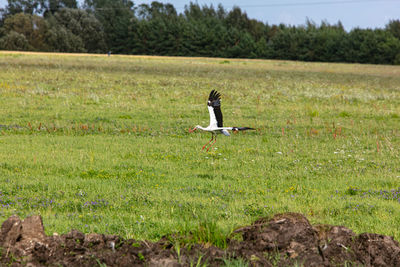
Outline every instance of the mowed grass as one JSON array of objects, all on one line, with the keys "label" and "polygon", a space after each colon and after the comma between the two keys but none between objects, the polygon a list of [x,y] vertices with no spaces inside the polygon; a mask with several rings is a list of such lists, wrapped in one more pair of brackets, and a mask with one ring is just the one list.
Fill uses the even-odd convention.
[{"label": "mowed grass", "polygon": [[[28,54],[1,52],[0,60],[0,219],[4,220],[14,213],[22,217],[34,214],[42,215],[47,234],[64,233],[74,228],[86,232],[113,233],[128,238],[156,240],[169,233],[195,233],[205,228],[227,235],[236,227],[250,223],[257,218],[290,211],[304,213],[312,223],[323,223],[347,226],[357,232],[374,232],[393,236],[400,241],[400,78],[400,67],[388,66],[194,58]],[[252,126],[256,131],[234,134],[230,137],[220,136],[212,152],[200,151],[211,136],[206,133],[188,133],[188,128],[199,124],[207,127],[209,119],[206,103],[211,88],[221,92],[225,126]],[[217,239],[201,241],[218,243]]]}]

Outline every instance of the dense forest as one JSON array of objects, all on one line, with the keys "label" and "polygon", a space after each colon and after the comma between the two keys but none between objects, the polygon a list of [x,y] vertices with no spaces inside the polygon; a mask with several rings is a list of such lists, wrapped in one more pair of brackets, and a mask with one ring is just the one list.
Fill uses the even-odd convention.
[{"label": "dense forest", "polygon": [[76,0],[8,0],[6,7],[0,10],[0,49],[36,51],[104,53],[126,54],[244,58],[283,59],[309,61],[375,63],[373,64],[400,64],[400,20],[392,20],[382,29],[364,29],[356,28],[347,33],[340,21],[333,25],[325,22],[318,24],[308,20],[302,26],[279,25],[270,25],[250,18],[237,6],[228,11],[222,5],[214,6],[201,6],[192,2],[186,5],[183,13],[178,14],[174,6],[154,1],[150,5],[144,4],[137,6],[131,0],[86,0],[80,7]]}]

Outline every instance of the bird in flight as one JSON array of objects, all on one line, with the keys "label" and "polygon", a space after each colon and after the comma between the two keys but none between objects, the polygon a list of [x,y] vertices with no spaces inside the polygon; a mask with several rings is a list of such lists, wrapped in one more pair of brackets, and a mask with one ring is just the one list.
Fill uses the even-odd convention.
[{"label": "bird in flight", "polygon": [[249,127],[223,127],[223,118],[221,110],[221,102],[220,93],[214,90],[213,89],[210,93],[207,103],[210,117],[210,122],[209,126],[205,128],[199,125],[198,125],[192,129],[189,129],[189,132],[193,132],[198,129],[205,131],[210,132],[212,135],[211,139],[203,146],[202,151],[208,146],[207,151],[216,143],[217,138],[217,134],[220,133],[230,137],[229,130],[235,131],[256,130]]}]

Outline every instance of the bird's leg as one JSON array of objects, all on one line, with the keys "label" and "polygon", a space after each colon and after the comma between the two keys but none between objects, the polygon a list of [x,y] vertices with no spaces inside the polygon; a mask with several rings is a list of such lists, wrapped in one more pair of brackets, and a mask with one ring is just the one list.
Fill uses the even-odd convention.
[{"label": "bird's leg", "polygon": [[[212,138],[203,146],[202,150],[204,150],[207,145],[214,139],[214,135],[212,133]],[[208,150],[207,149],[207,151],[208,151]]]},{"label": "bird's leg", "polygon": [[216,143],[217,139],[216,135],[214,141],[207,149],[207,151]]}]

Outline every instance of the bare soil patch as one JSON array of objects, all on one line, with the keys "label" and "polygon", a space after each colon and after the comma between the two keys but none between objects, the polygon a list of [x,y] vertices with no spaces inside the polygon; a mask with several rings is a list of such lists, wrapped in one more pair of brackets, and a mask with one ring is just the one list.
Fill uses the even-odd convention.
[{"label": "bare soil patch", "polygon": [[251,225],[237,229],[227,241],[228,246],[225,250],[206,244],[198,244],[179,247],[169,238],[164,238],[157,242],[139,241],[130,239],[125,240],[115,235],[93,234],[84,234],[75,230],[62,235],[47,236],[44,231],[42,220],[40,216],[32,216],[22,220],[16,216],[12,216],[2,224],[0,235],[1,256],[0,265],[5,266],[196,266],[202,264],[209,266],[224,266],[227,261],[232,262],[236,260],[246,261],[251,266],[340,266],[347,264],[351,266],[400,266],[400,244],[391,237],[377,234],[365,233],[357,235],[349,229],[342,226],[320,225],[311,225],[303,215],[295,213],[276,214],[273,218],[262,218],[256,221]]}]

